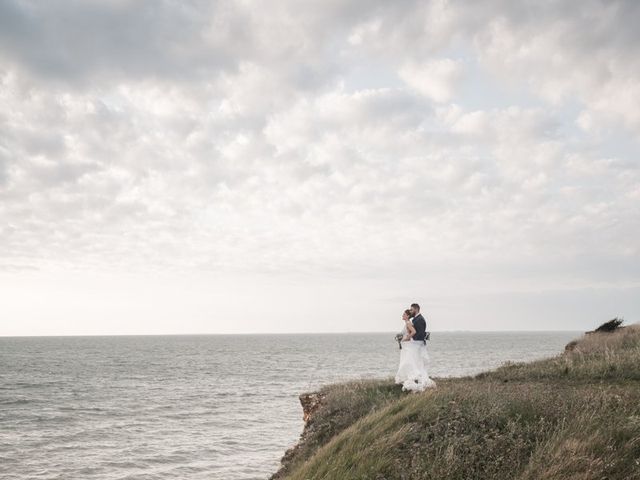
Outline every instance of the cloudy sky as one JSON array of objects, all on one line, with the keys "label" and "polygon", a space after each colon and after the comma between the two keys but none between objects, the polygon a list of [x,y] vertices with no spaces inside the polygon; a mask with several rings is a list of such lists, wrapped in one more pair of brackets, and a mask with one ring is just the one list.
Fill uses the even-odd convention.
[{"label": "cloudy sky", "polygon": [[0,0],[0,335],[398,331],[401,311],[412,301],[422,304],[432,330],[585,330],[618,315],[633,323],[640,317],[640,5],[637,1],[361,1],[241,0],[234,2],[151,0]]}]

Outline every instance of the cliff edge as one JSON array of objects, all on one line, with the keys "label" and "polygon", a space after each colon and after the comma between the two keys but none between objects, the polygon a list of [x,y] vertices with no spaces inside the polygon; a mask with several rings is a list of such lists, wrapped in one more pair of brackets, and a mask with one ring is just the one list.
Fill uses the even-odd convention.
[{"label": "cliff edge", "polygon": [[438,388],[419,393],[402,392],[392,378],[353,381],[329,385],[317,391],[300,395],[305,425],[298,443],[283,455],[281,468],[270,479],[365,479],[380,480],[403,479],[619,479],[640,480],[640,325],[618,326],[611,330],[593,331],[570,343],[565,351],[555,357],[528,363],[508,363],[495,370],[468,377],[437,379]]}]

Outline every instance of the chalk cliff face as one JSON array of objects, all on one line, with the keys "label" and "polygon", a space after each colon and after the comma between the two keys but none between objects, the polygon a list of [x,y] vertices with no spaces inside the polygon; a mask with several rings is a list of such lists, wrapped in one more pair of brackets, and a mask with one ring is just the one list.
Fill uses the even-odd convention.
[{"label": "chalk cliff face", "polygon": [[290,461],[305,444],[307,440],[313,432],[314,427],[313,416],[316,411],[322,406],[326,396],[319,392],[302,393],[299,398],[303,411],[303,420],[305,424],[299,440],[296,445],[286,451],[281,460],[281,468],[268,479],[271,480],[276,480],[284,477],[287,465]]}]

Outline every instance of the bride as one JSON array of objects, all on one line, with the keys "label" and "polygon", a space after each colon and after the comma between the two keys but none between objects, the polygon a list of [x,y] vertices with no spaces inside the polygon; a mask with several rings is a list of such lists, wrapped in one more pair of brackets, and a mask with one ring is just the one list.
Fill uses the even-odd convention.
[{"label": "bride", "polygon": [[405,325],[402,334],[402,338],[400,342],[400,360],[398,369],[395,378],[395,384],[402,384],[402,391],[422,391],[427,388],[436,386],[435,382],[427,374],[426,363],[429,358],[427,353],[426,342],[422,340],[413,340],[416,330],[410,318],[412,314],[411,310],[405,310],[402,316]]}]

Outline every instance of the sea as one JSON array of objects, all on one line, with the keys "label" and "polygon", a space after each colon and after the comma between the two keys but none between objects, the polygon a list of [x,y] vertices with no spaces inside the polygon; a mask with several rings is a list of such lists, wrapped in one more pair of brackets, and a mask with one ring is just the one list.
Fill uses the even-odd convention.
[{"label": "sea", "polygon": [[[303,428],[302,409],[297,396],[331,383],[353,379],[393,377],[397,368],[400,353],[393,332],[383,333],[130,336],[0,337],[0,479],[121,480],[218,480],[266,479],[277,470],[284,451],[296,443]],[[465,376],[492,369],[508,361],[527,361],[559,354],[569,341],[580,336],[581,332],[432,332],[428,344],[430,377]]]}]

